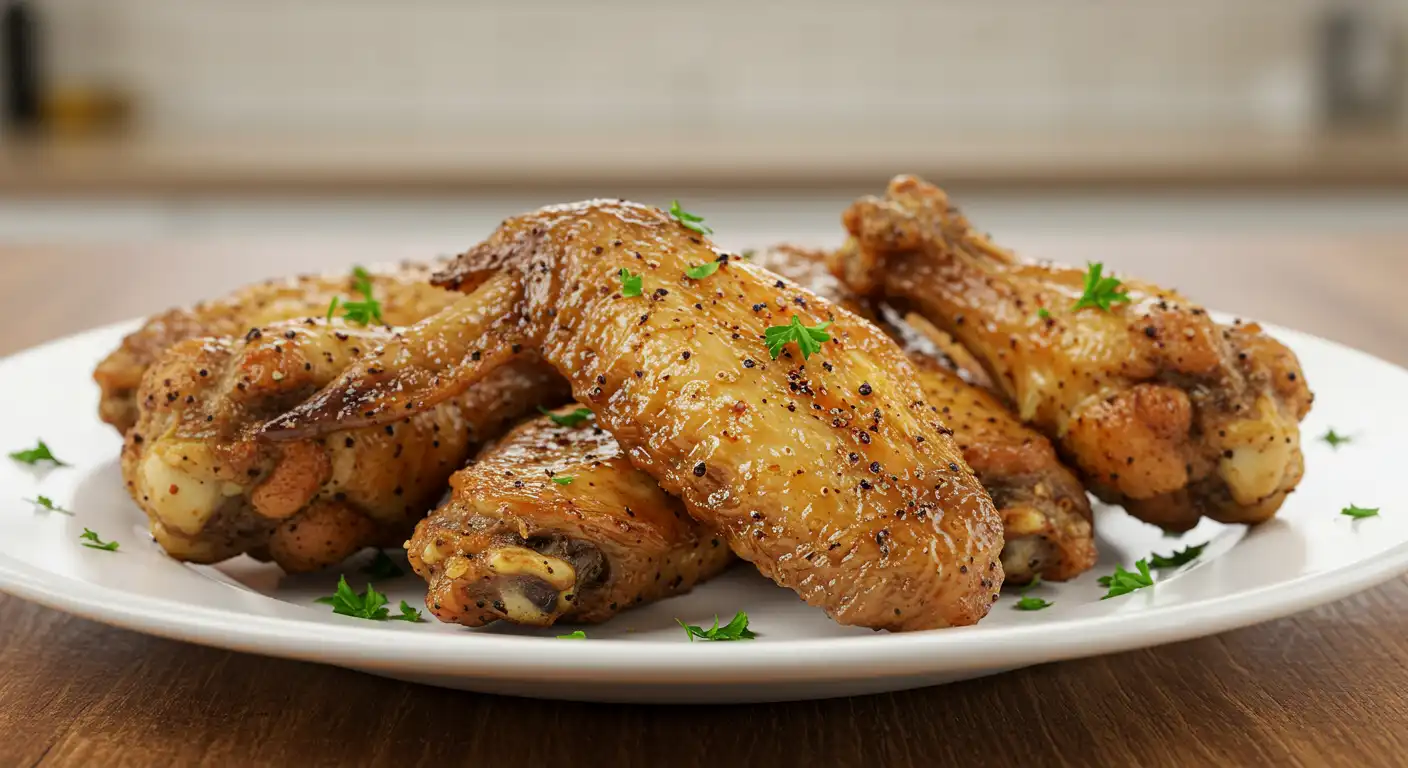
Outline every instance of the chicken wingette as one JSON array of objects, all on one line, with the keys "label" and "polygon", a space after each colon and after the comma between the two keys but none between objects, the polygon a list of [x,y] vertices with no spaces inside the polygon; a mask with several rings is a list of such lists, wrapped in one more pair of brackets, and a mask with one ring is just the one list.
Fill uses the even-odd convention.
[{"label": "chicken wingette", "polygon": [[895,343],[871,323],[803,289],[776,285],[778,277],[718,251],[698,231],[654,208],[617,200],[550,207],[508,220],[486,241],[460,257],[436,282],[468,294],[461,302],[372,351],[337,382],[265,427],[263,435],[278,444],[360,425],[378,424],[432,407],[521,355],[538,353],[569,380],[576,400],[588,406],[636,467],[650,475],[700,523],[719,533],[734,552],[842,623],[903,631],[974,623],[988,612],[1002,584],[1002,523],[938,417],[925,403],[912,367]]},{"label": "chicken wingette", "polygon": [[1256,523],[1272,516],[1303,475],[1299,427],[1313,400],[1295,355],[1252,323],[1221,324],[1178,293],[1135,280],[1114,281],[1091,265],[1087,270],[1022,261],[973,229],[941,190],[912,176],[893,179],[884,197],[859,199],[843,216],[852,239],[836,256],[832,270],[855,290],[906,305],[951,334],[977,356],[1022,418],[1048,435],[1075,464],[1091,491],[1146,521],[1174,530],[1191,529],[1203,515],[1227,523]]},{"label": "chicken wingette", "polygon": [[684,592],[724,569],[733,558],[723,540],[691,519],[679,500],[665,493],[651,477],[632,466],[612,436],[593,422],[588,411],[573,405],[518,426],[451,478],[451,497],[419,524],[406,546],[413,569],[430,584],[425,604],[440,620],[475,627],[500,619],[531,625],[548,625],[558,621],[597,624],[626,609]]},{"label": "chicken wingette", "polygon": [[[953,437],[975,475],[989,493],[1003,520],[1005,544],[1001,558],[1008,583],[1023,584],[1038,576],[1055,582],[1072,578],[1094,566],[1096,556],[1090,506],[1084,487],[1058,459],[1048,439],[1021,423],[994,394],[970,382],[969,357],[947,337],[931,328],[915,329],[923,320],[887,318],[888,322],[878,320],[901,342],[914,366],[927,403],[954,432]],[[871,317],[882,314],[870,309],[826,270],[827,252],[783,246],[754,252],[750,262],[796,282],[835,303]]]}]

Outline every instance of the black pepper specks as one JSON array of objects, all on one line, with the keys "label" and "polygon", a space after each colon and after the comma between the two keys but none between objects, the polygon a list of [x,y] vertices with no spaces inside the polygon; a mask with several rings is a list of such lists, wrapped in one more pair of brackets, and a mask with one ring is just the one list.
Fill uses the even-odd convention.
[{"label": "black pepper specks", "polygon": [[707,470],[706,464],[703,462],[698,462],[693,469],[693,474],[697,477],[702,477],[706,474]]},{"label": "black pepper specks", "polygon": [[862,396],[868,396],[872,394],[872,387],[867,383],[862,383],[858,389],[858,393]]}]

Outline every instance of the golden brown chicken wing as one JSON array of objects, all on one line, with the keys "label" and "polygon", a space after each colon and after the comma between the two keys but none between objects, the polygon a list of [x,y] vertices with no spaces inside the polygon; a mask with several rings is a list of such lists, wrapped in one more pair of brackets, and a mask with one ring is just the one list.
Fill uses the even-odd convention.
[{"label": "golden brown chicken wing", "polygon": [[902,630],[970,624],[987,613],[1002,581],[1000,520],[935,413],[924,403],[911,366],[896,345],[870,323],[806,290],[776,286],[776,276],[716,251],[705,238],[655,208],[623,202],[597,201],[548,208],[508,220],[489,240],[461,256],[439,283],[471,293],[460,303],[372,353],[340,381],[266,428],[266,436],[283,440],[384,420],[429,407],[520,354],[536,351],[570,380],[576,398],[590,407],[635,465],[683,502],[691,517],[722,534],[732,550],[842,623]]},{"label": "golden brown chicken wing", "polygon": [[[1077,465],[1092,491],[1147,521],[1175,530],[1189,529],[1204,515],[1223,522],[1257,523],[1272,516],[1303,474],[1298,425],[1313,400],[1294,354],[1252,324],[1221,325],[1177,293],[1138,281],[1087,286],[1088,272],[1055,265],[1023,262],[973,230],[940,189],[912,177],[897,177],[883,199],[862,198],[847,211],[843,220],[853,239],[835,260],[834,271],[855,290],[905,303],[953,335],[978,356],[1023,419],[1048,434]],[[1104,293],[1108,308],[1079,299]]]},{"label": "golden brown chicken wing", "polygon": [[559,376],[529,357],[497,370],[474,387],[445,403],[379,428],[337,431],[319,438],[272,445],[252,438],[255,428],[326,384],[367,350],[393,336],[389,329],[352,327],[320,319],[282,323],[250,331],[244,339],[216,338],[187,339],[167,350],[147,372],[138,395],[139,419],[126,435],[121,464],[130,494],[148,515],[155,539],[173,558],[211,563],[246,552],[275,561],[288,572],[310,571],[336,563],[365,546],[400,545],[411,527],[442,496],[448,475],[461,466],[478,442],[500,435],[517,418],[539,404],[563,402],[568,393]]},{"label": "golden brown chicken wing", "polygon": [[[560,620],[582,623],[599,623],[625,609],[687,591],[723,570],[733,557],[723,540],[691,519],[679,500],[666,494],[650,476],[634,468],[612,436],[588,419],[574,425],[558,424],[546,416],[520,425],[451,478],[452,497],[418,525],[407,547],[412,568],[430,583],[426,606],[441,620],[475,627],[500,619],[531,625],[549,625]],[[577,413],[575,404],[554,412],[560,419]]]},{"label": "golden brown chicken wing", "polygon": [[[203,337],[240,337],[251,329],[281,321],[324,316],[333,298],[355,297],[357,278],[350,272],[345,275],[317,275],[270,281],[248,286],[224,298],[172,310],[150,317],[140,329],[126,336],[120,346],[99,363],[93,374],[101,389],[100,418],[125,433],[139,418],[136,392],[147,369],[156,362],[164,351],[184,339]],[[369,270],[369,277],[386,323],[397,326],[412,324],[446,307],[456,295],[428,284],[430,266],[407,263],[390,270]]]},{"label": "golden brown chicken wing", "polygon": [[[937,409],[974,473],[992,497],[1004,524],[1003,566],[1009,583],[1024,584],[1036,577],[1059,581],[1071,578],[1093,567],[1096,558],[1091,511],[1085,489],[1070,471],[1060,463],[1050,443],[1037,432],[1022,424],[994,394],[972,383],[972,358],[943,333],[912,317],[904,320],[892,316],[884,325],[902,344],[915,368],[928,405]],[[750,262],[797,282],[829,300],[868,316],[891,313],[871,312],[858,297],[829,273],[826,266],[827,252],[782,246],[755,252]],[[976,378],[987,381],[979,369]]]}]

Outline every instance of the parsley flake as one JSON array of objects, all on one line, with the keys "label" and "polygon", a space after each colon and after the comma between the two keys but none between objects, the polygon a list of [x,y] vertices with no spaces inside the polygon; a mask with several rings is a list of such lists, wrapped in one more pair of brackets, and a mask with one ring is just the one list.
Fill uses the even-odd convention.
[{"label": "parsley flake", "polygon": [[714,274],[720,266],[720,262],[716,261],[710,261],[699,265],[689,267],[685,273],[688,277],[697,280],[706,278]]},{"label": "parsley flake", "polygon": [[1330,445],[1332,448],[1337,450],[1340,445],[1352,442],[1353,437],[1348,435],[1338,435],[1332,427],[1319,439]]},{"label": "parsley flake", "polygon": [[382,550],[378,549],[369,564],[359,570],[373,580],[384,580],[398,578],[405,575],[405,571],[391,558]]},{"label": "parsley flake", "polygon": [[558,475],[551,478],[552,482],[560,486],[565,486],[571,484],[575,478],[573,476],[563,475]]},{"label": "parsley flake", "polygon": [[339,297],[335,296],[331,300],[326,315],[326,320],[330,322],[333,318],[335,312],[339,306],[340,301]]},{"label": "parsley flake", "polygon": [[[341,300],[340,304],[343,311],[342,317],[349,321],[365,326],[375,322],[380,325],[386,324],[382,316],[381,303],[373,297],[373,285],[370,273],[360,265],[353,268],[353,289],[364,298],[360,301]],[[339,304],[339,299],[335,297],[327,310],[329,321]]]},{"label": "parsley flake", "polygon": [[411,623],[422,623],[424,620],[420,611],[414,608],[406,601],[402,600],[400,603],[400,615],[389,616],[389,620],[394,620],[405,621]]},{"label": "parsley flake", "polygon": [[8,453],[9,457],[17,462],[32,465],[42,461],[47,461],[57,466],[68,466],[66,463],[56,458],[43,440],[38,440],[35,448]]},{"label": "parsley flake", "polygon": [[765,341],[773,360],[777,359],[786,344],[795,342],[805,361],[810,355],[820,351],[822,342],[828,341],[832,337],[824,331],[833,323],[827,321],[815,326],[803,326],[798,315],[793,315],[789,325],[768,327],[765,331]]},{"label": "parsley flake", "polygon": [[714,625],[707,630],[695,625],[687,625],[677,618],[677,622],[685,630],[691,642],[696,638],[713,641],[751,640],[757,636],[748,627],[748,618],[745,612],[739,611],[727,625],[719,627],[719,619],[716,614]]},{"label": "parsley flake", "polygon": [[1026,596],[1022,596],[1014,605],[1015,610],[1029,611],[1042,610],[1054,604],[1053,602],[1039,598]]},{"label": "parsley flake", "polygon": [[73,512],[57,505],[47,496],[39,495],[34,499],[25,498],[24,501],[34,504],[47,510],[69,515],[73,515]]},{"label": "parsley flake", "polygon": [[681,209],[678,200],[673,200],[669,212],[670,216],[687,228],[700,234],[709,235],[713,234],[713,230],[709,227],[703,224],[704,218],[688,212]]},{"label": "parsley flake", "polygon": [[559,426],[574,427],[586,420],[594,417],[593,412],[589,409],[584,407],[580,407],[569,413],[560,415],[553,412],[539,405],[539,411],[548,416],[553,423]]},{"label": "parsley flake", "polygon": [[358,593],[349,586],[344,576],[340,576],[335,595],[317,598],[316,602],[331,605],[335,614],[345,615],[370,620],[383,621],[388,619],[389,611],[385,606],[387,599],[385,595],[376,591],[373,585],[369,584],[365,593]]},{"label": "parsley flake", "polygon": [[83,532],[78,538],[83,541],[82,546],[95,549],[112,552],[117,551],[120,545],[115,540],[107,542],[102,541],[98,534],[94,531],[85,527]]},{"label": "parsley flake", "polygon": [[1136,563],[1137,573],[1127,571],[1121,566],[1117,565],[1113,575],[1100,578],[1100,584],[1110,590],[1101,600],[1126,594],[1142,588],[1151,587],[1154,583],[1147,560],[1141,559]]},{"label": "parsley flake", "polygon": [[1191,562],[1199,557],[1208,544],[1206,542],[1199,545],[1191,545],[1180,551],[1176,551],[1167,556],[1154,553],[1150,554],[1149,563],[1152,568],[1158,569],[1175,568]]},{"label": "parsley flake", "polygon": [[1075,311],[1087,307],[1095,307],[1107,312],[1111,310],[1111,305],[1115,303],[1126,303],[1131,300],[1126,293],[1120,290],[1122,282],[1112,276],[1102,276],[1103,262],[1088,262],[1088,271],[1085,277],[1084,292],[1071,309]]},{"label": "parsley flake", "polygon": [[642,276],[639,274],[634,274],[624,267],[620,269],[619,276],[621,283],[621,293],[624,298],[637,297],[642,295]]},{"label": "parsley flake", "polygon": [[1038,318],[1043,320],[1048,319],[1051,317],[1050,313],[1048,309],[1044,307],[1038,309],[1037,314]]},{"label": "parsley flake", "polygon": [[586,633],[582,630],[577,630],[570,633],[562,635],[558,635],[556,639],[573,640],[583,640],[587,639]]},{"label": "parsley flake", "polygon": [[1379,515],[1379,508],[1361,508],[1352,504],[1348,507],[1342,509],[1341,514],[1352,518],[1359,519],[1370,517],[1374,517]]}]

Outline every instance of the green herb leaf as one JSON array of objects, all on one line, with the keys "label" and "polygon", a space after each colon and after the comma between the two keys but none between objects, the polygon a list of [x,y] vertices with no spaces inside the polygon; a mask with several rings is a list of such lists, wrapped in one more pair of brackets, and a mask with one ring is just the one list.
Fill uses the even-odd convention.
[{"label": "green herb leaf", "polygon": [[700,234],[709,235],[713,234],[713,230],[707,226],[703,224],[704,218],[688,212],[681,209],[678,200],[673,200],[669,210],[669,214],[687,228]]},{"label": "green herb leaf", "polygon": [[82,546],[95,549],[112,552],[117,551],[119,547],[119,543],[115,541],[103,542],[96,532],[85,527],[83,533],[78,537],[83,541]]},{"label": "green herb leaf", "polygon": [[757,635],[748,629],[748,618],[746,613],[739,611],[727,625],[719,627],[719,619],[716,614],[714,625],[707,630],[695,625],[687,625],[677,618],[677,622],[685,630],[691,642],[696,638],[713,641],[723,641],[746,640],[754,639]]},{"label": "green herb leaf", "polygon": [[558,635],[556,639],[573,640],[583,640],[587,639],[586,633],[582,630],[577,630],[570,633],[562,635]]},{"label": "green herb leaf", "polygon": [[[381,303],[374,298],[372,278],[369,272],[360,266],[353,268],[353,289],[363,297],[363,301],[341,301],[343,312],[342,316],[346,320],[366,326],[374,322],[384,326]],[[329,321],[340,300],[335,297],[327,312]]]},{"label": "green herb leaf", "polygon": [[8,453],[10,458],[21,463],[32,465],[42,461],[48,461],[57,466],[68,466],[65,462],[58,460],[43,440],[38,440],[35,448]]},{"label": "green herb leaf", "polygon": [[764,338],[772,358],[776,360],[787,343],[795,343],[805,361],[810,355],[820,351],[822,342],[830,340],[830,335],[825,331],[832,323],[827,321],[815,326],[803,326],[798,315],[793,315],[789,325],[768,327],[765,331]]},{"label": "green herb leaf", "polygon": [[1358,519],[1378,516],[1380,508],[1361,508],[1352,504],[1348,507],[1342,509],[1341,514],[1347,516]]},{"label": "green herb leaf", "polygon": [[340,576],[335,593],[331,596],[318,598],[317,602],[332,605],[334,613],[365,619],[381,621],[387,620],[389,611],[386,607],[387,599],[385,595],[376,591],[370,583],[364,593],[358,593],[349,586],[344,576]]},{"label": "green herb leaf", "polygon": [[1207,546],[1206,542],[1199,545],[1191,545],[1180,551],[1176,551],[1166,557],[1153,552],[1149,559],[1150,566],[1156,569],[1175,568],[1190,562],[1198,558]]},{"label": "green herb leaf", "polygon": [[405,575],[405,571],[391,558],[382,550],[378,549],[369,564],[359,570],[373,580],[382,581],[401,577]]},{"label": "green herb leaf", "polygon": [[34,499],[23,498],[23,500],[48,510],[64,514],[73,515],[73,512],[57,505],[47,496],[39,495]]},{"label": "green herb leaf", "polygon": [[1109,592],[1101,599],[1107,599],[1126,594],[1139,589],[1153,586],[1154,582],[1147,561],[1142,559],[1136,563],[1137,573],[1132,573],[1117,565],[1112,576],[1101,578],[1101,586],[1108,586]]},{"label": "green herb leaf", "polygon": [[1109,312],[1113,303],[1126,303],[1130,301],[1126,293],[1120,290],[1122,282],[1111,276],[1102,276],[1103,264],[1099,262],[1088,263],[1088,271],[1085,278],[1084,292],[1071,309],[1079,310],[1085,307],[1094,307]]},{"label": "green herb leaf", "polygon": [[400,603],[400,614],[388,617],[391,620],[398,620],[413,623],[422,623],[424,620],[420,611],[414,608],[406,601],[402,600]]},{"label": "green herb leaf", "polygon": [[567,414],[559,415],[550,410],[539,405],[538,410],[542,413],[548,416],[553,423],[559,426],[574,427],[586,420],[594,417],[593,411],[584,407],[580,407]]},{"label": "green herb leaf", "polygon": [[571,484],[575,478],[573,476],[563,475],[558,475],[551,478],[552,482],[558,485],[563,486]]},{"label": "green herb leaf", "polygon": [[1032,611],[1044,609],[1054,604],[1053,602],[1034,597],[1023,596],[1014,606],[1015,610]]},{"label": "green herb leaf", "polygon": [[1337,449],[1340,445],[1352,442],[1353,438],[1352,436],[1338,434],[1331,427],[1320,439],[1330,445],[1333,449]]},{"label": "green herb leaf", "polygon": [[326,313],[326,320],[330,322],[333,318],[335,312],[339,306],[340,301],[339,297],[334,296],[330,302],[329,306]]},{"label": "green herb leaf", "polygon": [[1051,317],[1050,313],[1047,308],[1043,307],[1038,310],[1037,314],[1038,318],[1045,320]]},{"label": "green herb leaf", "polygon": [[707,278],[716,272],[720,266],[720,262],[716,261],[711,261],[695,266],[689,267],[686,271],[686,275],[690,278],[697,280]]},{"label": "green herb leaf", "polygon": [[619,273],[619,277],[621,282],[621,293],[624,298],[637,297],[642,295],[642,276],[639,274],[632,274],[629,269],[622,267]]}]

